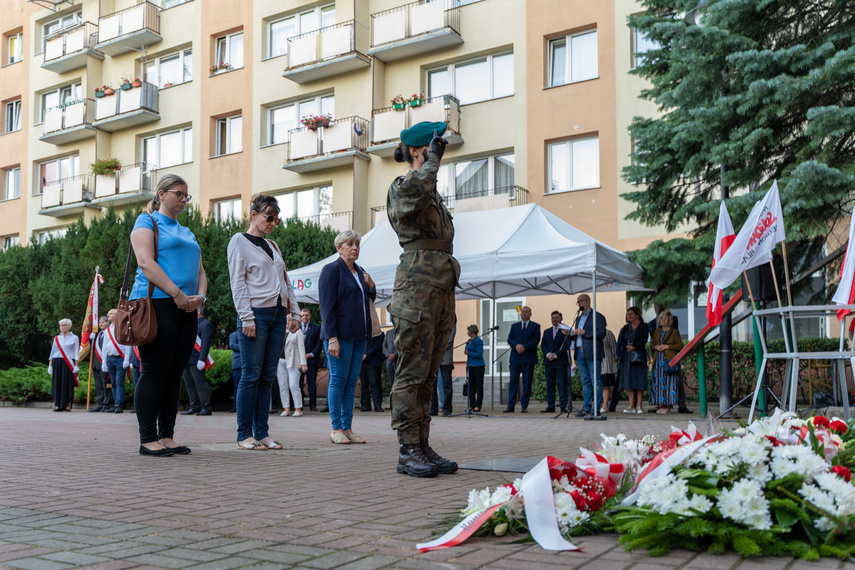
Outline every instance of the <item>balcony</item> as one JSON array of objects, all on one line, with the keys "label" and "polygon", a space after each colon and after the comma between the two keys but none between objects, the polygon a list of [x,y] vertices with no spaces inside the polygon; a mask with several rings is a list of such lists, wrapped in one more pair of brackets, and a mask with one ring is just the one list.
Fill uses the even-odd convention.
[{"label": "balcony", "polygon": [[528,203],[528,190],[519,186],[507,186],[490,189],[464,190],[452,196],[442,195],[447,208],[457,213],[464,212],[489,210],[524,205]]},{"label": "balcony", "polygon": [[99,18],[98,42],[95,48],[101,52],[113,56],[124,54],[161,41],[160,30],[160,9],[149,1]]},{"label": "balcony", "polygon": [[283,168],[294,172],[303,173],[352,164],[355,157],[369,162],[370,158],[366,152],[369,124],[365,118],[353,116],[333,121],[331,126],[312,130],[304,127],[289,131],[289,148]]},{"label": "balcony", "polygon": [[454,96],[444,95],[426,100],[422,105],[415,107],[408,106],[401,110],[395,110],[391,107],[374,110],[371,128],[371,146],[367,149],[370,153],[383,157],[391,157],[400,140],[400,132],[405,129],[422,121],[435,122],[445,122],[449,125],[444,135],[450,146],[464,143],[460,130],[460,103]]},{"label": "balcony", "polygon": [[283,221],[287,225],[288,221],[296,219],[304,223],[310,223],[315,224],[323,228],[333,229],[337,232],[353,229],[353,211],[347,211],[345,212],[326,213],[310,216],[294,216]]},{"label": "balcony", "polygon": [[158,111],[158,88],[154,85],[144,81],[140,88],[132,88],[127,90],[117,89],[114,95],[101,97],[96,99],[96,110],[94,126],[104,131],[111,132],[151,122],[161,120]]},{"label": "balcony", "polygon": [[446,0],[434,0],[426,2],[414,2],[406,5],[372,14],[372,42],[368,54],[384,62],[389,62],[452,47],[464,43],[460,33],[460,8],[455,1],[452,8],[445,9]]},{"label": "balcony", "polygon": [[371,59],[360,51],[361,44],[367,44],[367,33],[364,29],[364,25],[352,20],[289,38],[288,39],[288,62],[282,76],[300,84],[370,67]]},{"label": "balcony", "polygon": [[99,209],[100,207],[91,203],[92,196],[90,191],[91,177],[87,175],[72,177],[45,183],[42,190],[42,202],[39,214],[55,217],[61,217],[81,214],[87,207]]},{"label": "balcony", "polygon": [[63,73],[86,66],[88,57],[91,56],[103,60],[105,55],[95,50],[99,27],[89,22],[83,22],[72,27],[66,27],[45,38],[44,61],[41,67],[57,73]]},{"label": "balcony", "polygon": [[120,206],[140,202],[146,202],[152,199],[153,195],[152,189],[155,183],[154,165],[143,163],[137,163],[124,166],[116,173],[108,176],[102,175],[95,176],[95,190],[93,204],[100,205],[109,203],[115,206]]},{"label": "balcony", "polygon": [[87,139],[95,136],[95,129],[92,123],[95,108],[94,101],[90,99],[71,102],[65,105],[52,108],[46,110],[43,126],[43,133],[39,140],[56,145],[60,145]]}]

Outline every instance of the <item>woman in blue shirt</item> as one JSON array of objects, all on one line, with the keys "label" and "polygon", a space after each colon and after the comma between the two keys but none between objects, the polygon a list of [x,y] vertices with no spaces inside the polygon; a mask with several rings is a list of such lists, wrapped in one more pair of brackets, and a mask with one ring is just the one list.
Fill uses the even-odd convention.
[{"label": "woman in blue shirt", "polygon": [[[156,314],[157,334],[152,342],[139,348],[141,364],[141,375],[134,394],[141,443],[139,451],[141,455],[162,456],[190,453],[190,449],[177,444],[173,438],[179,398],[182,373],[192,352],[197,332],[197,309],[206,302],[207,281],[201,258],[201,250],[192,231],[178,223],[177,218],[191,199],[186,182],[177,175],[165,175],[159,182],[153,199],[148,206],[148,213],[142,213],[137,219],[131,234],[131,242],[139,265],[130,299],[146,297],[150,281],[154,286],[152,300]],[[158,225],[157,262],[155,259],[153,222]]]},{"label": "woman in blue shirt", "polygon": [[481,408],[483,399],[483,383],[485,372],[485,362],[483,356],[483,340],[478,336],[479,330],[477,326],[473,324],[467,327],[467,333],[469,337],[464,348],[464,352],[467,356],[468,382],[468,395],[469,409],[475,412],[479,412]]}]

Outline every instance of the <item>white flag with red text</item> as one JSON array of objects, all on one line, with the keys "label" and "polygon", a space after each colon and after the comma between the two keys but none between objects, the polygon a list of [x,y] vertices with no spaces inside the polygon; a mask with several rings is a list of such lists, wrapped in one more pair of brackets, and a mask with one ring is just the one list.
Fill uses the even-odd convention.
[{"label": "white flag with red text", "polygon": [[[728,250],[735,239],[735,234],[729,214],[724,201],[722,200],[720,208],[712,268],[714,269],[720,261],[722,257]],[[706,310],[706,315],[710,326],[716,326],[721,323],[723,312],[723,294],[722,289],[716,286],[710,281],[708,281],[708,294]]]},{"label": "white flag with red text", "polygon": [[727,287],[744,271],[768,262],[777,243],[785,240],[784,222],[777,183],[776,180],[763,199],[756,203],[739,233],[730,247],[711,271],[709,281],[722,290]]},{"label": "white flag with red text", "polygon": [[[855,255],[852,248],[855,237],[855,207],[852,214],[850,223],[849,238],[841,270],[840,281],[839,285],[832,299],[835,304],[846,305],[852,304],[855,299]],[[837,311],[838,320],[840,320],[851,312],[847,309]]]}]

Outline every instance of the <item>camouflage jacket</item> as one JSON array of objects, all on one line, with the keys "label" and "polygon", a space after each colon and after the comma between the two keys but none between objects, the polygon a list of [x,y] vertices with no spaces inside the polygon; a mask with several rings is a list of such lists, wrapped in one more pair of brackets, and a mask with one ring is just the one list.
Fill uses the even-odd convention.
[{"label": "camouflage jacket", "polygon": [[[452,217],[435,188],[440,159],[432,152],[422,168],[395,179],[389,189],[387,196],[387,213],[390,223],[397,234],[401,246],[420,239],[434,239],[453,242],[454,229]],[[405,281],[423,283],[448,290],[456,287],[461,267],[451,254],[438,250],[420,249],[402,253],[396,273],[395,288]]]}]

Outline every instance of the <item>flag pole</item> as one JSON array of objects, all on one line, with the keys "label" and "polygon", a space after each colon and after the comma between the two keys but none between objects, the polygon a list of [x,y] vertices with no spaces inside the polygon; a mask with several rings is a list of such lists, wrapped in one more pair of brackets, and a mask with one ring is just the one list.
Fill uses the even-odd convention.
[{"label": "flag pole", "polygon": [[773,262],[773,258],[770,256],[769,262],[772,274],[777,299],[779,307],[783,307],[783,306],[780,294],[779,285],[777,279],[776,273]]},{"label": "flag pole", "polygon": [[[793,306],[789,276],[788,263],[786,245],[786,240],[782,240],[782,246],[784,262],[786,286],[789,306]],[[774,270],[773,273],[774,276]]]},{"label": "flag pole", "polygon": [[[88,412],[90,407],[91,387],[92,372],[94,356],[94,346],[92,337],[93,335],[90,330],[90,337],[89,341],[90,345],[89,360],[89,373],[87,381],[87,397],[86,408]],[[97,284],[100,266],[96,266],[95,271],[95,276],[93,282],[93,287],[97,289]],[[96,322],[94,326],[98,326]],[[92,315],[90,314],[90,320]]]},{"label": "flag pole", "polygon": [[755,302],[753,295],[753,293],[750,286],[750,282],[746,272],[744,269],[743,274],[743,275],[745,279],[746,286],[747,286],[753,310],[756,311],[756,307]]}]

